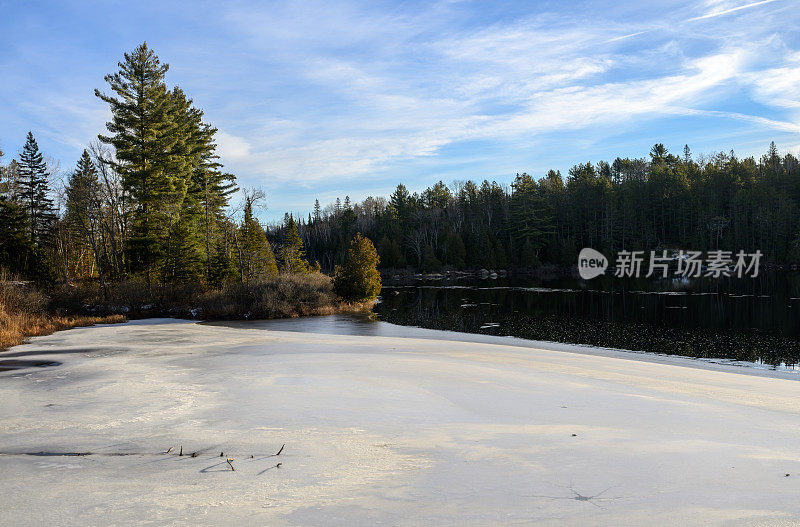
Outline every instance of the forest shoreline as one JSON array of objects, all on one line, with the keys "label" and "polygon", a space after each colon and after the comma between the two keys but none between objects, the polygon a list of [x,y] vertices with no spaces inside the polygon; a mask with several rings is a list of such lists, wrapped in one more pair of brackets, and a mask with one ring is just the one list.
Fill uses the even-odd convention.
[{"label": "forest shoreline", "polygon": [[198,284],[170,286],[133,281],[106,284],[106,292],[99,282],[89,281],[62,285],[45,293],[37,289],[31,284],[10,280],[0,281],[0,353],[16,345],[26,343],[32,337],[41,336],[68,329],[154,318],[170,318],[192,320],[252,320],[314,316],[362,312],[370,310],[375,301],[347,302],[334,294],[330,277],[321,274],[313,273],[309,275],[281,275],[253,284],[229,284],[221,288],[211,288]]}]

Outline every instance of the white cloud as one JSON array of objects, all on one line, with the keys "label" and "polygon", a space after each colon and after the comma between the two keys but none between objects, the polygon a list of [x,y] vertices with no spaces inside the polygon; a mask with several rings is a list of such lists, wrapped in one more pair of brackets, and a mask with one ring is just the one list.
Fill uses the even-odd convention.
[{"label": "white cloud", "polygon": [[703,15],[688,19],[689,22],[698,20],[702,20],[725,15],[758,6],[775,2],[777,0],[759,0],[761,1],[752,2],[747,4],[730,7],[731,2],[716,1],[712,2],[713,7],[712,10]]},{"label": "white cloud", "polygon": [[[725,94],[741,88],[774,105],[796,105],[797,75],[786,67],[758,69],[764,41],[729,42],[722,39],[709,53],[687,57],[679,36],[670,31],[632,55],[616,51],[617,42],[655,30],[651,28],[621,36],[617,26],[598,27],[579,24],[564,28],[546,19],[533,19],[482,28],[470,33],[448,33],[416,43],[413,54],[399,48],[406,38],[417,39],[427,28],[421,27],[405,36],[389,35],[376,54],[345,56],[316,53],[296,65],[299,75],[337,97],[324,115],[295,116],[290,135],[271,130],[244,141],[241,134],[221,136],[220,149],[232,167],[253,174],[264,174],[272,181],[301,181],[309,184],[329,177],[356,178],[380,170],[397,161],[436,155],[444,146],[468,140],[482,139],[515,141],[527,136],[531,141],[538,134],[603,125],[630,127],[631,123],[675,115],[699,115],[743,121],[783,132],[797,131],[788,121],[713,109],[713,103]],[[350,40],[374,33],[370,21],[354,28]],[[721,14],[742,8],[719,2],[709,5],[710,12]],[[405,21],[393,17],[387,30],[406,27]],[[426,57],[423,66],[412,61],[418,54]],[[383,61],[384,45],[394,62]]]},{"label": "white cloud", "polygon": [[251,154],[251,145],[244,139],[223,131],[218,131],[215,137],[217,144],[217,154],[221,156],[227,163],[239,163],[246,162]]}]

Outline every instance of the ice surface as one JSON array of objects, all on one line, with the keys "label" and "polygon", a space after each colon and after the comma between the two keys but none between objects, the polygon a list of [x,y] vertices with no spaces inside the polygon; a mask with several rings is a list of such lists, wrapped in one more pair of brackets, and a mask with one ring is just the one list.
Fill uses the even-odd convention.
[{"label": "ice surface", "polygon": [[[514,339],[482,337],[480,343],[448,340],[442,331],[438,339],[300,333],[157,319],[126,324],[77,329],[39,338],[5,352],[62,365],[0,372],[0,523],[12,525],[111,524],[412,525],[796,525],[800,520],[800,385],[796,374],[766,371],[742,376],[743,368],[704,364],[671,357],[643,358],[612,351],[560,345],[558,350],[524,346]],[[91,455],[25,455],[34,453]],[[234,458],[232,472],[225,459]]]}]

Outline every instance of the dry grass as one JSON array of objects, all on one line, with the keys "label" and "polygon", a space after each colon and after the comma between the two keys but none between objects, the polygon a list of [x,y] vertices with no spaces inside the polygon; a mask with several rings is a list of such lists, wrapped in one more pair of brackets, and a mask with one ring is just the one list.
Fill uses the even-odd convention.
[{"label": "dry grass", "polygon": [[0,308],[0,350],[21,344],[29,337],[47,335],[57,331],[79,327],[90,326],[101,323],[116,323],[123,322],[127,319],[123,315],[93,316],[56,316],[45,314],[35,314],[17,313],[11,314]]},{"label": "dry grass", "polygon": [[49,298],[30,285],[16,280],[4,273],[0,272],[0,350],[23,343],[28,337],[46,335],[61,330],[81,326],[88,326],[100,323],[113,323],[126,321],[122,315],[101,316],[90,316],[53,314],[49,309]]},{"label": "dry grass", "polygon": [[62,287],[52,293],[52,306],[58,314],[80,313],[90,315],[123,314],[131,318],[142,318],[159,316],[212,319],[259,319],[282,318],[331,314],[361,310],[373,303],[359,304],[345,303],[334,293],[331,278],[321,273],[305,274],[283,274],[255,283],[231,283],[219,289],[209,289],[197,284],[173,285],[148,284],[134,280],[109,284],[108,299],[104,298],[100,286],[95,282],[80,283]]}]

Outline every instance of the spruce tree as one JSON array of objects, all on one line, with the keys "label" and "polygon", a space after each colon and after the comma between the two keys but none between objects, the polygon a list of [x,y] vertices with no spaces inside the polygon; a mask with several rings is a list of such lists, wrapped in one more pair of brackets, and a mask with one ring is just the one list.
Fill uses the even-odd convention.
[{"label": "spruce tree", "polygon": [[33,134],[29,132],[19,159],[19,198],[26,213],[30,239],[40,247],[50,237],[56,218],[48,184],[49,173],[45,162]]},{"label": "spruce tree", "polygon": [[106,268],[109,263],[105,255],[102,238],[102,188],[97,170],[90,157],[88,151],[84,150],[78,162],[77,166],[68,179],[66,190],[66,211],[64,222],[69,232],[69,238],[79,247],[86,247],[90,249],[97,267],[101,283],[106,294]]},{"label": "spruce tree", "polygon": [[304,247],[297,228],[296,223],[290,214],[286,222],[284,243],[280,250],[281,271],[287,273],[295,273],[306,274],[310,272],[310,268],[305,253]]},{"label": "spruce tree", "polygon": [[84,150],[78,162],[76,169],[69,177],[66,188],[67,208],[65,220],[82,234],[95,228],[100,215],[101,199],[102,188],[98,178],[98,173],[86,149]]},{"label": "spruce tree", "polygon": [[248,197],[245,201],[244,218],[240,231],[240,265],[242,280],[246,282],[254,282],[277,275],[278,271],[274,254],[266,237],[264,230],[252,214],[252,202]]},{"label": "spruce tree", "polygon": [[320,221],[321,219],[321,207],[318,199],[315,199],[313,217],[314,221]]},{"label": "spruce tree", "polygon": [[431,245],[427,245],[424,250],[422,258],[422,266],[421,270],[424,272],[435,272],[441,270],[441,263],[436,257],[435,251]]},{"label": "spruce tree", "polygon": [[383,236],[379,244],[379,251],[382,267],[389,268],[400,268],[405,266],[405,262],[401,251],[397,243],[387,236]]}]

